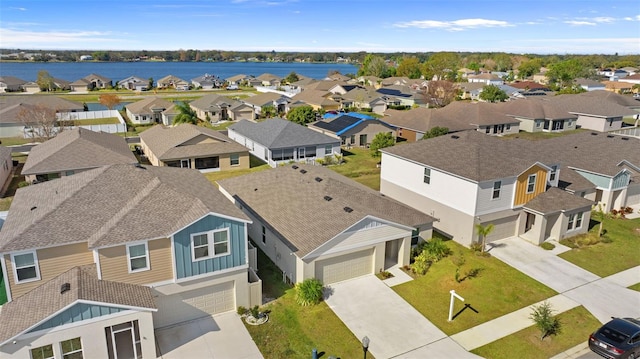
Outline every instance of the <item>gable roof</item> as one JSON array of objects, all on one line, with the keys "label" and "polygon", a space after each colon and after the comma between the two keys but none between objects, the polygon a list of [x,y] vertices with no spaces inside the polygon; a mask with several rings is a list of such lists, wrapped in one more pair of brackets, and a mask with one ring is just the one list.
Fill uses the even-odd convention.
[{"label": "gable roof", "polygon": [[82,79],[87,81],[90,82],[97,79],[104,83],[108,83],[111,82],[111,79],[101,75],[93,73],[92,73],[88,75],[82,78]]},{"label": "gable roof", "polygon": [[225,96],[214,94],[208,94],[204,96],[189,103],[190,107],[204,111],[219,111],[222,107],[227,106],[227,108],[232,109],[242,105],[241,101],[234,100]]},{"label": "gable roof", "polygon": [[408,110],[402,110],[386,109],[385,114],[384,121],[398,128],[408,129],[424,133],[428,132],[432,127],[431,122],[432,116],[434,113],[435,109],[433,109],[422,107],[418,107]]},{"label": "gable roof", "polygon": [[182,228],[211,213],[222,215],[242,221],[249,222],[248,218],[237,208],[222,196],[214,185],[195,169],[130,165],[113,165],[98,168],[58,179],[18,189],[13,201],[7,218],[0,233],[0,252],[11,252],[87,241],[90,249],[155,238],[167,238]]},{"label": "gable roof", "polygon": [[[95,264],[90,266],[75,267],[65,272],[8,303],[4,305],[0,314],[0,345],[9,341],[63,310],[81,301],[116,305],[130,309],[157,311],[151,288],[144,286],[97,279]],[[61,286],[66,283],[70,283],[70,290],[60,294]]]},{"label": "gable roof", "polygon": [[264,92],[266,93],[261,93],[254,96],[251,96],[242,100],[244,103],[256,106],[261,107],[268,105],[273,105],[274,101],[280,100],[282,98],[289,100],[286,96],[277,93],[271,92]]},{"label": "gable roof", "polygon": [[380,120],[367,116],[362,117],[360,116],[353,116],[349,114],[344,114],[339,116],[332,118],[314,122],[312,126],[326,130],[334,133],[339,136],[351,129],[363,123],[368,122],[374,122],[390,128],[392,130],[396,129]]},{"label": "gable roof", "polygon": [[309,89],[305,89],[305,90],[297,94],[292,97],[293,100],[300,101],[306,103],[310,105],[315,105],[321,107],[336,107],[340,105],[338,102],[328,97],[332,93],[325,91]]},{"label": "gable roof", "polygon": [[609,91],[601,90],[597,90],[578,94],[566,94],[549,97],[534,99],[540,101],[548,101],[559,108],[571,113],[588,115],[607,118],[631,115],[637,114],[637,112],[630,109],[626,105],[622,105],[618,102],[619,98]]},{"label": "gable roof", "polygon": [[595,202],[585,198],[571,194],[559,188],[553,187],[538,195],[524,205],[524,208],[546,215],[554,213],[574,210],[591,206]]},{"label": "gable roof", "polygon": [[[217,181],[222,189],[240,201],[284,239],[298,256],[303,257],[329,240],[348,229],[366,217],[370,216],[413,228],[433,222],[433,218],[408,206],[384,196],[378,192],[325,168],[318,166],[295,165],[281,167],[233,178]],[[351,208],[351,212],[344,211],[345,206]],[[314,220],[309,220],[311,212]],[[324,198],[329,195],[330,201]]]},{"label": "gable roof", "polygon": [[22,174],[38,174],[95,168],[103,165],[120,164],[133,164],[138,162],[129,147],[124,138],[113,134],[93,131],[79,127],[74,129],[61,132],[55,137],[32,148],[22,170]]},{"label": "gable roof", "polygon": [[82,104],[55,96],[31,95],[26,96],[20,95],[15,96],[0,96],[0,123],[19,123],[22,121],[18,118],[22,109],[27,108],[32,108],[35,106],[41,106],[54,109],[58,112],[64,112],[81,111],[84,109]]},{"label": "gable roof", "polygon": [[[248,149],[232,140],[218,131],[203,127],[190,124],[182,124],[172,127],[166,127],[162,125],[156,125],[140,134],[140,138],[148,147],[151,152],[160,160],[167,160],[212,155],[234,153],[247,153]],[[199,136],[205,136],[215,140],[215,143],[202,143],[186,145],[184,143]]]},{"label": "gable roof", "polygon": [[125,106],[131,113],[138,114],[150,114],[154,112],[154,110],[159,110],[163,111],[173,107],[174,103],[168,101],[162,98],[158,97],[148,97]]},{"label": "gable roof", "polygon": [[270,149],[286,148],[290,147],[332,144],[339,143],[338,139],[323,134],[287,120],[277,118],[273,118],[260,122],[256,123],[244,120],[230,126],[230,129]]},{"label": "gable roof", "polygon": [[543,119],[547,120],[560,119],[577,119],[577,115],[568,112],[546,101],[538,101],[526,99],[520,99],[497,104],[496,105],[500,110],[507,115],[520,118],[533,119]]},{"label": "gable roof", "polygon": [[264,81],[280,81],[281,79],[281,78],[273,74],[269,73],[264,73],[256,77],[257,80]]},{"label": "gable roof", "polygon": [[25,84],[27,81],[21,79],[13,76],[0,76],[0,83],[3,83],[9,86],[19,86]]}]

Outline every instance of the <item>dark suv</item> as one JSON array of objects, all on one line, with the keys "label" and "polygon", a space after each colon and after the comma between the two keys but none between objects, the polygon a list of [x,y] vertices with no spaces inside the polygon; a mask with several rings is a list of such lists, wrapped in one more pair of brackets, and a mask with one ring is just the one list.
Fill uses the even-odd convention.
[{"label": "dark suv", "polygon": [[611,318],[613,319],[589,336],[589,346],[592,351],[603,357],[608,358],[634,359],[640,357],[640,321],[632,318]]}]

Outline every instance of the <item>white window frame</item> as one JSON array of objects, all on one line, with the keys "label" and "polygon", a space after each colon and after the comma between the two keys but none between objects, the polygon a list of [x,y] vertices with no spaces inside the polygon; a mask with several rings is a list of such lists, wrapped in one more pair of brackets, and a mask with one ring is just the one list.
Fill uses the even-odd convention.
[{"label": "white window frame", "polygon": [[575,229],[579,229],[582,227],[582,223],[584,218],[584,213],[582,212],[578,213],[576,213],[576,217],[574,230]]},{"label": "white window frame", "polygon": [[[15,282],[15,283],[19,284],[26,283],[34,281],[37,281],[41,279],[37,255],[37,251],[25,251],[21,252],[11,253],[11,258],[12,266]],[[19,280],[17,270],[23,268],[28,268],[24,267],[17,268],[15,264],[15,256],[25,255],[26,254],[32,254],[33,256],[34,264],[36,272],[36,277],[23,280]]]},{"label": "white window frame", "polygon": [[42,345],[38,347],[29,349],[29,357],[33,359],[33,355],[32,351],[38,349],[40,349],[46,347],[51,347],[51,351],[53,355],[53,356],[48,357],[44,357],[44,354],[43,357],[45,359],[55,359],[55,351],[53,347],[53,344],[49,344],[45,345]]},{"label": "white window frame", "polygon": [[557,167],[559,167],[555,165],[551,167],[550,177],[550,181],[552,182],[555,181],[557,174]]},{"label": "white window frame", "polygon": [[333,146],[331,145],[326,145],[325,148],[325,156],[327,155],[331,155],[332,153]]},{"label": "white window frame", "polygon": [[[528,176],[527,183],[527,189],[526,193],[529,194],[534,193],[535,191],[535,187],[537,178],[537,174],[532,174]],[[529,190],[530,185],[531,186],[533,186],[532,190]],[[533,178],[533,181],[530,180]]]},{"label": "white window frame", "polygon": [[574,213],[573,213],[569,215],[568,220],[568,225],[567,230],[569,231],[574,229],[575,221],[576,214]]},{"label": "white window frame", "polygon": [[240,164],[240,155],[238,154],[231,154],[230,157],[230,166],[239,166]]},{"label": "white window frame", "polygon": [[[126,247],[127,258],[128,270],[129,273],[133,273],[145,271],[150,270],[149,250],[148,246],[148,242],[144,241],[146,242],[142,242],[127,244]],[[131,260],[141,258],[144,256],[131,257],[130,251],[130,247],[137,246],[141,246],[139,245],[144,245],[145,251],[146,267],[137,269],[132,269]]]},{"label": "white window frame", "polygon": [[[82,353],[82,357],[84,358],[83,348],[82,341],[81,337],[76,337],[78,338],[73,338],[66,340],[60,342],[59,344],[60,348],[60,352],[62,356],[62,358],[65,358],[66,356],[78,353]],[[79,339],[80,341],[80,348],[67,353],[65,353],[63,352],[62,343],[70,341],[75,339]]]},{"label": "white window frame", "polygon": [[[492,198],[493,200],[500,199],[502,183],[501,181],[495,181],[493,184],[492,194]],[[497,189],[496,187],[497,184]]]},{"label": "white window frame", "polygon": [[430,184],[431,180],[431,169],[429,168],[424,168],[423,179],[423,183],[428,184]]},{"label": "white window frame", "polygon": [[[210,259],[212,258],[225,256],[231,254],[231,247],[230,232],[229,228],[219,229],[210,231],[194,233],[190,235],[191,243],[191,257],[193,262],[195,262]],[[195,256],[194,237],[205,234],[207,238],[208,255],[206,257],[196,258]],[[214,244],[215,233],[226,232],[227,251],[223,253],[215,253],[215,243]]]}]

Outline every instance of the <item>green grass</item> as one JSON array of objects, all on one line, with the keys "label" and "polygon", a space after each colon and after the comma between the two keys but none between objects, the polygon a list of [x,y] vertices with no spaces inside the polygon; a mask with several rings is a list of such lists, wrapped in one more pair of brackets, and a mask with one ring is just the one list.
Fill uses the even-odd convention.
[{"label": "green grass", "polygon": [[[599,243],[581,248],[576,248],[558,255],[562,258],[584,269],[602,277],[608,276],[627,269],[640,265],[640,223],[640,219],[606,219],[604,223],[605,236],[612,241],[609,243]],[[598,222],[592,221],[596,223],[590,230],[590,235],[597,236],[598,226]]]},{"label": "green grass", "polygon": [[521,358],[536,359],[549,358],[580,344],[586,343],[588,337],[593,331],[601,326],[601,323],[583,307],[581,306],[557,315],[562,324],[564,329],[558,335],[548,337],[540,341],[540,331],[534,325],[513,334],[471,351],[485,358],[495,359],[504,358]]},{"label": "green grass", "polygon": [[5,146],[9,146],[22,145],[24,144],[36,142],[35,140],[31,138],[15,137],[8,137],[4,138],[0,139],[2,145]]},{"label": "green grass", "polygon": [[304,358],[311,357],[312,349],[316,348],[320,354],[324,352],[323,358],[330,356],[341,358],[358,358],[362,356],[362,351],[360,342],[324,302],[314,306],[302,307],[295,303],[295,291],[291,286],[282,282],[282,272],[258,249],[258,274],[263,282],[263,294],[269,298],[278,298],[264,306],[262,310],[269,310],[269,321],[265,324],[258,326],[245,325],[263,355],[266,359],[285,358]]},{"label": "green grass", "polygon": [[638,283],[629,287],[628,288],[636,291],[640,291],[640,283]]},{"label": "green grass", "polygon": [[[454,334],[553,296],[556,292],[495,258],[478,256],[466,248],[450,240],[445,242],[454,254],[432,265],[425,276],[418,276],[415,280],[393,287],[396,292],[434,324],[449,335]],[[469,304],[479,312],[477,314],[468,308],[452,321],[448,323],[448,312],[450,300],[450,290],[454,290],[465,299],[465,304]],[[460,283],[455,282],[455,266],[451,259],[459,254],[463,254],[466,261],[459,272],[462,278],[467,271],[474,269],[480,269],[479,275],[471,279],[466,279]],[[459,301],[456,305],[455,312],[463,308]]]},{"label": "green grass", "polygon": [[267,170],[271,168],[269,165],[263,162],[254,156],[250,154],[250,168],[246,169],[229,170],[216,172],[204,173],[205,177],[211,182],[215,184],[219,180],[240,176],[245,174]]},{"label": "green grass", "polygon": [[346,176],[375,190],[379,190],[380,186],[380,168],[377,168],[377,164],[380,160],[380,158],[371,157],[369,149],[355,147],[348,150],[344,149],[342,151],[345,163],[338,165],[328,167],[336,172]]},{"label": "green grass", "polygon": [[107,118],[100,118],[81,120],[76,120],[74,121],[75,125],[82,126],[90,125],[109,124],[120,124],[119,120],[115,117],[111,117]]}]

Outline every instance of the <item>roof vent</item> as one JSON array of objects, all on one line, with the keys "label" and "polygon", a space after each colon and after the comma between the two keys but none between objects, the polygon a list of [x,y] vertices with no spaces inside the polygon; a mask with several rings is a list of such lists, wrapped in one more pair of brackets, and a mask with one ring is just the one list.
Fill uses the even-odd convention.
[{"label": "roof vent", "polygon": [[354,210],[352,208],[348,207],[344,207],[343,210],[348,213],[350,213]]},{"label": "roof vent", "polygon": [[591,132],[592,137],[593,136],[597,136],[598,134],[599,133]]},{"label": "roof vent", "polygon": [[612,135],[608,135],[605,137],[610,138],[614,138],[614,136]]},{"label": "roof vent", "polygon": [[307,170],[303,169],[302,170],[301,168],[300,173],[305,174],[307,173]]},{"label": "roof vent", "polygon": [[60,294],[62,294],[70,290],[71,288],[70,283],[67,282],[67,283],[62,284],[60,288]]},{"label": "roof vent", "polygon": [[332,197],[331,197],[327,195],[323,197],[325,199],[323,200],[330,201],[332,200]]},{"label": "roof vent", "polygon": [[140,163],[137,163],[133,165],[136,166],[134,167],[141,169],[145,169],[146,171],[146,167],[142,166]]},{"label": "roof vent", "polygon": [[315,181],[318,182],[322,182],[323,179],[319,177],[315,177]]},{"label": "roof vent", "polygon": [[630,139],[627,137],[621,137],[621,140],[627,141]]},{"label": "roof vent", "polygon": [[455,135],[452,135],[451,138],[455,139],[459,139],[459,136]]},{"label": "roof vent", "polygon": [[293,165],[292,168],[293,169],[295,170],[299,168],[297,165]]},{"label": "roof vent", "polygon": [[33,210],[37,209],[37,206],[34,206],[30,208],[31,211],[35,211]]}]

